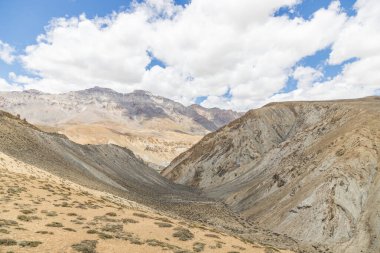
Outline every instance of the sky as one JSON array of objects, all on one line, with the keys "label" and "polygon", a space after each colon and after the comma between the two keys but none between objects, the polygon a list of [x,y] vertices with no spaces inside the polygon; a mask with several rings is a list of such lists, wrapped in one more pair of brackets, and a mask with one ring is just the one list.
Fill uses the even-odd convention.
[{"label": "sky", "polygon": [[120,92],[131,92],[138,89],[175,100],[186,105],[197,103],[207,107],[216,107],[243,111],[275,101],[302,100],[323,100],[380,95],[380,0],[344,0],[338,1],[316,0],[144,0],[137,1],[117,0],[0,0],[0,91],[36,89],[47,93],[59,93],[90,88],[96,86],[107,87]]}]

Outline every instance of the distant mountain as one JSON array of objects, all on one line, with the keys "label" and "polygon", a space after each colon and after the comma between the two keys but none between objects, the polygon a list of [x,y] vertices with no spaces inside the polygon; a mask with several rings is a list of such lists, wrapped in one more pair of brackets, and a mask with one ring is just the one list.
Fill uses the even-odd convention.
[{"label": "distant mountain", "polygon": [[188,149],[204,135],[221,127],[242,115],[231,110],[209,109],[197,105],[185,106],[169,99],[153,95],[146,91],[139,90],[131,93],[124,94],[105,88],[95,87],[90,89],[59,94],[49,94],[34,90],[28,90],[20,92],[0,92],[0,109],[14,114],[18,114],[23,118],[47,131],[59,132],[68,136],[71,140],[83,144],[100,144],[111,143],[126,147],[130,149],[148,163],[160,166],[167,165],[175,156]]},{"label": "distant mountain", "polygon": [[177,183],[194,186],[204,190],[209,196],[221,199],[236,211],[257,224],[278,233],[285,234],[295,239],[314,246],[317,252],[353,253],[360,252],[380,253],[380,97],[370,97],[362,99],[318,102],[295,102],[273,103],[256,110],[251,110],[242,117],[213,133],[207,135],[189,150],[177,157],[161,174]]}]

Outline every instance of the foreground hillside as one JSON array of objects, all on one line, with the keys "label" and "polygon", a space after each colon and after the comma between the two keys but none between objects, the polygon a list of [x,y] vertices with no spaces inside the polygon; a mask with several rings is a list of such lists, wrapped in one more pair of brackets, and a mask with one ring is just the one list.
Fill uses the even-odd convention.
[{"label": "foreground hillside", "polygon": [[110,89],[96,87],[90,89],[60,94],[48,94],[33,90],[29,90],[21,92],[0,92],[0,109],[18,115],[46,131],[57,132],[64,134],[74,141],[81,144],[116,144],[127,148],[131,150],[149,164],[157,167],[166,166],[175,157],[189,148],[206,134],[219,128],[240,116],[240,114],[232,111],[216,109],[208,109],[195,105],[187,107],[177,102],[142,91],[124,94],[116,92]]},{"label": "foreground hillside", "polygon": [[298,240],[315,245],[324,245],[333,252],[380,252],[380,172],[380,97],[369,97],[363,99],[320,102],[296,102],[274,103],[250,112],[216,132],[208,135],[188,151],[180,155],[163,171],[163,175],[177,183],[194,186],[204,190],[210,196],[221,199],[232,208],[250,220],[275,232],[286,234]]},{"label": "foreground hillside", "polygon": [[[253,224],[248,223],[224,205],[189,187],[175,184],[148,167],[129,150],[113,145],[81,145],[73,142],[61,135],[46,133],[13,115],[0,111],[0,213],[0,252],[24,252],[28,249],[32,252],[73,252],[72,245],[87,244],[78,247],[93,247],[95,243],[99,252],[110,252],[105,250],[109,248],[118,253],[121,247],[131,244],[132,252],[159,252],[167,247],[173,252],[201,252],[192,247],[204,247],[204,251],[229,252],[245,252],[240,247],[246,248],[246,252],[259,252],[271,250],[269,246],[252,246],[252,251],[248,250],[251,244],[272,245],[282,248],[299,250],[304,248],[299,243],[286,236],[262,229]],[[185,229],[189,229],[195,239],[184,243],[171,235],[177,232],[192,237]],[[162,222],[172,224],[160,227],[154,222]],[[55,251],[63,240],[63,251]],[[215,235],[203,236],[203,231],[208,234],[213,229]],[[171,223],[161,218],[170,216]],[[99,242],[86,242],[86,240],[94,241],[97,237]],[[239,241],[247,245],[241,247]],[[223,243],[215,242],[220,238]],[[37,244],[37,248],[29,247]],[[192,245],[197,242],[201,244]]]},{"label": "foreground hillside", "polygon": [[[268,252],[271,248],[250,243],[241,239],[219,232],[196,223],[190,223],[182,220],[169,217],[140,204],[102,192],[89,189],[60,178],[34,167],[18,161],[4,154],[0,153],[0,245],[0,252],[83,252],[87,253],[102,252],[142,252],[146,253],[167,252],[224,252],[244,252],[261,253]],[[284,253],[291,251],[280,251]]]}]

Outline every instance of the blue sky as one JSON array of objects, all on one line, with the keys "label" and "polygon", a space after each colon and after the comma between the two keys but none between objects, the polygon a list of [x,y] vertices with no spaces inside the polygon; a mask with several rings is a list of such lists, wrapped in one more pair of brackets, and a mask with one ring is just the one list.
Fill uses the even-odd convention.
[{"label": "blue sky", "polygon": [[[106,16],[113,12],[118,12],[127,10],[130,6],[132,1],[128,0],[10,0],[0,0],[0,39],[5,42],[13,46],[18,52],[22,52],[25,47],[29,45],[34,44],[38,35],[44,33],[44,29],[52,18],[78,16],[84,13],[89,19],[98,16]],[[22,67],[16,64],[10,66],[0,61],[0,76],[6,78],[9,72],[13,71],[21,74],[24,73]],[[181,5],[187,4],[189,0],[175,0],[176,4]],[[158,61],[153,61],[154,64],[162,64]]]},{"label": "blue sky", "polygon": [[[331,48],[330,46],[318,51],[314,54],[303,58],[294,66],[307,66],[319,69],[324,73],[324,77],[321,81],[330,79],[337,75],[341,72],[343,67],[346,63],[354,61],[355,59],[336,65],[327,64],[327,61],[331,52]],[[330,0],[303,0],[300,4],[296,5],[294,9],[284,8],[280,8],[275,14],[275,16],[279,16],[286,15],[293,19],[296,17],[301,17],[304,19],[308,20],[312,17],[315,12],[321,8],[327,8],[331,2]],[[343,10],[348,16],[353,16],[357,14],[353,8],[356,0],[345,0],[340,2],[341,6]],[[287,93],[291,91],[296,90],[297,86],[297,80],[290,76],[288,79],[287,84],[279,93]]]},{"label": "blue sky", "polygon": [[[0,42],[7,43],[15,49],[15,55],[23,55],[25,48],[29,45],[40,45],[36,40],[37,36],[45,33],[50,20],[60,17],[69,18],[85,14],[89,21],[95,17],[104,17],[114,12],[119,13],[130,10],[131,1],[126,0],[13,0],[0,0]],[[173,78],[173,87],[178,78],[184,78],[185,82],[202,84],[206,78],[212,79],[209,73],[202,77],[186,73],[176,73],[179,77],[174,76],[172,67],[178,67],[174,64],[178,64],[182,71],[193,71],[202,73],[207,71],[197,70],[197,66],[186,66],[193,61],[184,51],[184,57],[178,56],[179,60],[173,56],[167,55],[168,48],[166,52],[159,48],[156,54],[149,46],[141,52],[150,58],[150,62],[144,68],[146,73],[158,75],[165,72],[165,76],[162,81],[165,88],[171,86],[166,83],[168,77]],[[352,55],[344,59],[337,64],[329,64],[328,60],[334,49],[333,48],[334,41],[319,48],[309,55],[304,55],[289,69],[293,71],[300,67],[309,67],[323,74],[317,82],[324,82],[340,75],[345,67],[360,60],[360,56]],[[212,96],[214,102],[219,101],[229,102],[240,96],[242,101],[249,104],[239,85],[230,81],[226,82],[222,88],[215,88],[215,83],[207,83],[212,87],[204,93],[201,86],[189,91],[194,94],[191,98],[183,98],[180,89],[175,95],[172,88],[160,94],[173,98],[183,99],[194,102],[208,104]],[[278,7],[271,17],[287,17],[289,22],[296,18],[302,18],[304,27],[309,23],[315,22],[314,13],[322,9],[329,9],[333,2],[329,0],[304,0],[290,7]],[[16,59],[11,65],[0,60],[0,78],[10,83],[9,73],[14,71],[15,75],[42,78],[38,74],[46,70],[36,68],[31,71],[24,67],[20,61]],[[341,0],[339,9],[349,17],[354,18],[357,14],[357,10],[353,8],[356,0]],[[298,81],[290,74],[287,78],[286,85],[271,94],[287,94],[297,89]],[[227,6],[228,1],[214,1],[214,4],[220,3],[220,6],[210,4],[211,8],[223,10],[218,14],[225,12],[226,20],[231,7],[225,10],[223,5]],[[263,6],[271,4],[258,1],[251,1],[239,0],[239,1],[246,4],[248,8],[252,7],[253,14],[255,9],[253,2]],[[184,6],[194,4],[189,0],[176,0],[173,4]],[[194,17],[194,26],[193,31],[200,30],[204,28],[196,22],[198,18]],[[178,38],[179,43],[187,50],[185,41],[189,38]],[[160,93],[161,89],[155,84],[146,87],[152,87],[153,92]],[[316,32],[314,35],[309,34],[305,36],[315,36],[316,41],[323,35]],[[207,45],[207,41],[202,42],[203,38],[199,38],[199,47]],[[218,65],[218,60],[207,59],[204,64],[207,69],[207,60]],[[272,77],[266,76],[262,78],[257,76],[257,80],[268,80]],[[214,33],[210,24],[210,30],[203,35],[207,37],[208,33]],[[227,79],[235,80],[236,72]],[[268,94],[262,96],[263,101],[269,98]],[[251,89],[250,94],[261,94]],[[260,84],[253,81],[253,85],[257,85],[260,90]],[[195,0],[198,5],[202,5],[200,0]],[[216,27],[214,31],[224,31]],[[340,13],[336,13],[338,22]],[[138,3],[144,3],[144,0],[139,0]],[[273,49],[277,49],[279,45],[275,45]],[[243,51],[236,54],[244,55]],[[213,22],[213,16],[208,19]],[[216,56],[211,51],[210,56]],[[230,63],[225,62],[222,67]],[[194,56],[199,52],[194,51]],[[245,7],[241,6],[241,12]],[[240,64],[236,62],[235,67]],[[205,9],[208,4],[204,4]],[[233,18],[230,22],[235,22]],[[103,85],[95,83],[93,85]]]},{"label": "blue sky", "polygon": [[[26,46],[34,43],[37,36],[44,32],[44,28],[52,18],[61,17],[79,16],[80,14],[85,13],[87,17],[92,18],[96,16],[105,16],[115,11],[116,12],[122,11],[128,9],[131,3],[131,0],[10,0],[0,0],[0,38],[18,49],[22,49]],[[189,0],[175,0],[176,4],[183,5],[187,4]]]}]

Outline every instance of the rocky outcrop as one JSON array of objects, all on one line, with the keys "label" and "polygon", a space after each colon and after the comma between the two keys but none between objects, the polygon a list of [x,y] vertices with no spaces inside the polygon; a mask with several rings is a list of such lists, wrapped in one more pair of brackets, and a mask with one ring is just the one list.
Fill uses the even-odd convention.
[{"label": "rocky outcrop", "polygon": [[380,97],[369,97],[365,99],[318,102],[296,102],[274,103],[248,113],[219,130],[206,136],[188,151],[180,155],[161,174],[177,183],[195,186],[202,189],[210,196],[221,199],[236,211],[256,223],[278,233],[285,234],[327,252],[380,252],[380,216],[380,197],[379,193],[380,181],[379,167],[380,163]]}]

